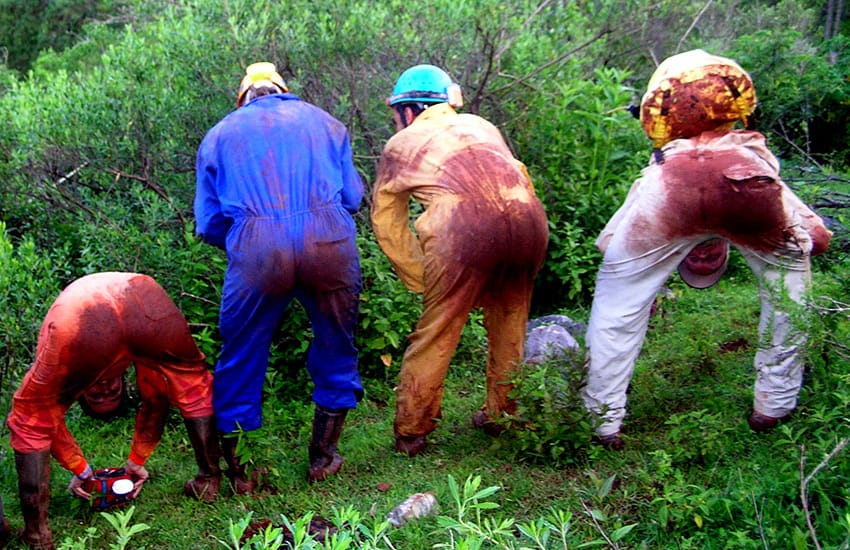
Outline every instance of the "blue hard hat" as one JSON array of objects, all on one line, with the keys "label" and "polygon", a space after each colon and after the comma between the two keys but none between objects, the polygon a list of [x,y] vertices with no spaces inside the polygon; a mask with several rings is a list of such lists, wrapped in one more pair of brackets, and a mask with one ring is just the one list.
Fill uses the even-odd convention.
[{"label": "blue hard hat", "polygon": [[441,103],[448,102],[455,106],[457,102],[455,95],[459,96],[459,87],[453,83],[451,77],[444,71],[438,67],[427,64],[421,64],[410,68],[403,72],[396,82],[392,94],[387,100],[387,104],[391,106],[403,102]]}]

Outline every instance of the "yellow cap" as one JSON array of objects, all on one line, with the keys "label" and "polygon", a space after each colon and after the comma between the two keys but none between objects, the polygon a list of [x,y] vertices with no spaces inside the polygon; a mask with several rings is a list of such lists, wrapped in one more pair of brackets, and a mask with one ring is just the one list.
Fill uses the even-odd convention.
[{"label": "yellow cap", "polygon": [[246,69],[246,74],[241,81],[237,96],[237,108],[242,105],[243,98],[248,89],[261,83],[267,83],[272,84],[280,88],[282,92],[288,92],[289,90],[283,78],[277,73],[275,65],[269,62],[259,62],[249,65]]}]

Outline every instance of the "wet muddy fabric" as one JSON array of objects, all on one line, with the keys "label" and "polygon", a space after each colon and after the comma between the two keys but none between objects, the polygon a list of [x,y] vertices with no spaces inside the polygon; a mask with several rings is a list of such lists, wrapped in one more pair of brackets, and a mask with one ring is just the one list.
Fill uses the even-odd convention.
[{"label": "wet muddy fabric", "polygon": [[760,344],[755,356],[756,373],[754,411],[779,418],[794,410],[803,375],[802,350],[807,335],[799,320],[810,278],[810,257],[827,249],[831,235],[821,220],[780,180],[778,160],[768,151],[763,136],[753,131],[706,132],[694,138],[671,141],[663,150],[663,163],[653,162],[631,188],[627,198],[600,235],[597,244],[604,256],[598,275],[586,339],[589,361],[589,380],[583,396],[589,409],[601,415],[598,435],[616,434],[625,415],[626,392],[647,328],[651,307],[657,292],[691,249],[709,238],[724,238],[740,251],[759,281],[761,305],[759,328]]},{"label": "wet muddy fabric", "polygon": [[60,465],[76,474],[85,470],[87,463],[80,448],[65,424],[65,415],[68,409],[86,389],[103,380],[121,376],[131,364],[135,365],[139,392],[143,402],[137,415],[130,459],[143,465],[160,440],[170,404],[176,406],[186,419],[212,415],[212,376],[182,314],[161,287],[149,276],[131,273],[99,273],[80,278],[63,290],[51,306],[43,322],[39,335],[35,360],[16,392],[8,419],[13,450],[23,453],[41,452],[49,449]]},{"label": "wet muddy fabric", "polygon": [[[412,124],[389,140],[382,154],[373,191],[372,221],[377,240],[406,286],[413,291],[423,293],[424,310],[403,357],[398,387],[395,432],[404,436],[419,436],[432,432],[439,419],[445,376],[469,314],[474,307],[482,306],[489,343],[486,410],[491,419],[514,411],[515,405],[508,399],[509,379],[517,361],[521,361],[534,278],[544,259],[548,240],[548,227],[544,209],[535,195],[524,165],[513,157],[496,126],[472,114],[457,114],[447,103],[427,108]],[[410,230],[410,198],[419,202],[425,209]]]},{"label": "wet muddy fabric", "polygon": [[231,113],[208,132],[197,153],[196,231],[205,242],[224,248],[228,257],[220,313],[222,348],[215,372],[214,397],[218,429],[227,432],[258,429],[262,424],[261,395],[272,340],[291,299],[298,299],[310,317],[314,338],[307,357],[307,368],[315,384],[312,400],[329,409],[354,408],[362,393],[353,338],[358,313],[361,276],[353,215],[362,200],[364,186],[353,165],[349,136],[345,126],[325,112],[289,93],[260,97]]}]

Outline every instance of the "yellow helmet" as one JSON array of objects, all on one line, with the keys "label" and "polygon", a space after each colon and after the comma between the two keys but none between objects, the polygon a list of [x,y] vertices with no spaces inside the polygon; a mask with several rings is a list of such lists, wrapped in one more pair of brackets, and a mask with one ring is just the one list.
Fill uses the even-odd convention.
[{"label": "yellow helmet", "polygon": [[241,107],[245,94],[250,88],[262,83],[265,83],[277,86],[283,92],[288,92],[289,90],[283,78],[277,73],[275,65],[269,62],[258,62],[250,65],[246,68],[246,74],[241,81],[237,95],[237,107]]},{"label": "yellow helmet", "polygon": [[640,108],[640,120],[646,134],[657,148],[674,139],[692,137],[708,130],[720,130],[731,129],[738,120],[745,123],[756,107],[757,99],[751,77],[735,61],[697,49],[672,56],[660,64],[650,80]]}]

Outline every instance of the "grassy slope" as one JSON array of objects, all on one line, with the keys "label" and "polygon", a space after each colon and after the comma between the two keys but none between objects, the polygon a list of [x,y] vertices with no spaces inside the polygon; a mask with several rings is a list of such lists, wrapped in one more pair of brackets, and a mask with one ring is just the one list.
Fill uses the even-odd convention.
[{"label": "grassy slope", "polygon": [[[153,476],[138,502],[133,522],[150,524],[150,529],[132,538],[130,548],[223,548],[216,539],[226,539],[228,519],[236,521],[252,510],[255,518],[269,518],[278,523],[279,513],[294,519],[309,511],[329,517],[334,507],[352,506],[367,518],[372,513],[380,518],[412,492],[435,491],[443,514],[453,515],[456,509],[448,493],[447,478],[452,474],[461,484],[468,475],[481,475],[484,485],[501,487],[492,499],[501,506],[484,517],[510,516],[526,522],[558,508],[573,512],[572,544],[595,540],[625,524],[639,524],[619,545],[625,548],[790,548],[795,531],[804,540],[808,531],[799,504],[800,445],[806,445],[807,472],[847,433],[845,361],[813,359],[796,420],[771,435],[753,435],[744,423],[751,404],[758,301],[753,280],[740,265],[711,291],[693,291],[671,280],[672,298],[666,299],[655,317],[632,385],[626,429],[627,450],[613,454],[592,446],[577,467],[524,463],[492,439],[470,427],[469,418],[483,397],[483,376],[469,372],[482,372],[481,354],[469,354],[470,368],[453,368],[448,382],[442,426],[430,437],[430,450],[413,460],[391,452],[392,406],[367,400],[350,417],[340,448],[347,461],[341,474],[320,485],[306,483],[306,450],[311,412],[306,404],[267,403],[267,425],[253,447],[255,461],[271,469],[268,481],[273,488],[254,498],[226,497],[209,506],[182,497],[182,482],[194,473],[192,455],[181,423],[175,418],[147,467]],[[848,468],[839,455],[817,478],[811,490],[817,532],[825,546],[837,547],[848,530],[840,525],[846,511]],[[91,548],[108,548],[116,536],[104,517],[89,514],[66,494],[67,472],[53,467],[51,520],[57,542],[83,537],[89,525],[98,530]],[[124,419],[105,425],[72,414],[71,428],[97,467],[122,464],[131,438],[132,420]],[[390,537],[397,549],[429,548],[449,539],[431,517],[396,530]],[[8,451],[0,468],[7,515],[14,528],[22,525],[17,502],[13,461]],[[617,474],[617,483],[609,495],[600,490],[602,480]],[[739,350],[721,352],[722,343],[748,342]],[[586,513],[589,509],[599,510],[597,527]],[[829,287],[828,276],[819,276],[817,285]],[[815,350],[823,347],[819,336],[814,337]]]}]

